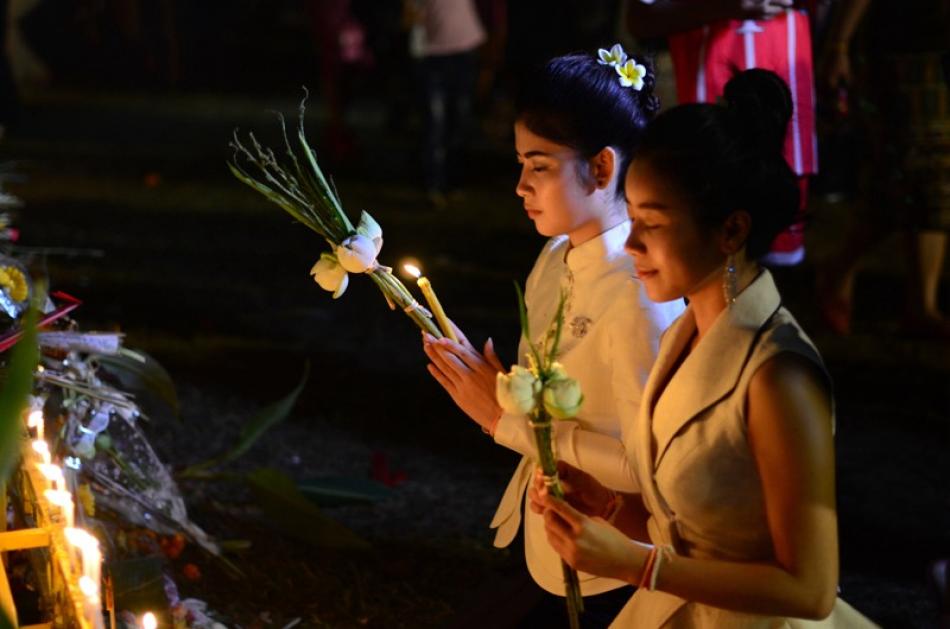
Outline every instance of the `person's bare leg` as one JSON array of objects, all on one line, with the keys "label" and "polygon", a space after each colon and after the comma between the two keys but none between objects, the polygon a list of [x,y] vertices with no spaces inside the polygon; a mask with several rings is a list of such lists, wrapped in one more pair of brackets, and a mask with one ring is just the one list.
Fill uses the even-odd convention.
[{"label": "person's bare leg", "polygon": [[945,318],[939,306],[938,300],[940,283],[947,246],[947,233],[940,231],[923,231],[908,235],[910,269],[908,281],[909,290],[907,308],[908,325],[918,328],[918,332],[927,335],[934,335],[950,338],[950,321]]}]

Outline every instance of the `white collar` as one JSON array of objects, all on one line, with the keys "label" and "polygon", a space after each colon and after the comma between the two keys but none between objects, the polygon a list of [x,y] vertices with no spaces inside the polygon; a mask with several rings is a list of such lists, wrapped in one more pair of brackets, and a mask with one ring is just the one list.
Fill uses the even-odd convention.
[{"label": "white collar", "polygon": [[620,255],[626,256],[623,248],[630,231],[630,220],[623,220],[615,226],[608,229],[596,236],[575,247],[569,247],[564,261],[573,274],[595,266],[609,261]]}]

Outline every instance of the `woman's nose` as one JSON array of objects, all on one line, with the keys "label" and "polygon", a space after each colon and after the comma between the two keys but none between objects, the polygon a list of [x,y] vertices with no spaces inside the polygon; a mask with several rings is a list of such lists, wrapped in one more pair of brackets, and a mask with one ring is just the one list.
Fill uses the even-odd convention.
[{"label": "woman's nose", "polygon": [[639,237],[636,222],[632,222],[630,233],[625,243],[624,248],[627,253],[632,256],[634,255],[643,253],[644,249],[643,243]]},{"label": "woman's nose", "polygon": [[528,195],[530,189],[526,181],[525,172],[524,168],[520,171],[518,182],[517,182],[515,191],[517,196],[524,198]]}]

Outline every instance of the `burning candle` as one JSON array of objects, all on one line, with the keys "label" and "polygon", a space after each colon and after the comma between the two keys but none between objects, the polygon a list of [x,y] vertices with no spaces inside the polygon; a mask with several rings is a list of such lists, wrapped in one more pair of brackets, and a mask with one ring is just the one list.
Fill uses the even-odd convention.
[{"label": "burning candle", "polygon": [[79,588],[84,596],[84,615],[91,626],[95,629],[104,629],[104,623],[101,608],[101,602],[98,583],[87,576],[84,576],[79,579]]},{"label": "burning candle", "polygon": [[41,458],[43,464],[49,464],[51,461],[51,456],[48,443],[46,441],[37,439],[32,442],[32,448]]},{"label": "burning candle", "polygon": [[424,276],[422,276],[421,271],[418,267],[412,264],[404,264],[404,270],[410,275],[417,279],[417,284],[425,297],[428,304],[438,324],[444,335],[456,342],[459,341],[433,289],[430,281]]},{"label": "burning candle", "polygon": [[37,468],[41,471],[48,481],[53,485],[52,489],[65,489],[65,479],[64,474],[61,468],[54,464],[44,462],[37,464]]},{"label": "burning candle", "polygon": [[60,509],[65,519],[67,527],[73,527],[75,519],[74,503],[71,494],[68,490],[58,489],[46,489],[44,495],[49,502]]},{"label": "burning candle", "polygon": [[158,624],[157,619],[154,613],[150,612],[146,612],[143,616],[141,621],[142,629],[157,629]]},{"label": "burning candle", "polygon": [[44,440],[44,419],[42,409],[34,409],[28,414],[27,424],[29,428],[35,428],[37,440]]}]

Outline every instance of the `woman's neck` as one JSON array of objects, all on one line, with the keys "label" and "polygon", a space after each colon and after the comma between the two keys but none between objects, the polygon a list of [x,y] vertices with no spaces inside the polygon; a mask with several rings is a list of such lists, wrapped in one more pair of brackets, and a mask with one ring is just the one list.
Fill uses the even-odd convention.
[{"label": "woman's neck", "polygon": [[[687,295],[696,323],[697,332],[694,343],[698,343],[706,334],[719,316],[727,307],[723,286],[725,267],[723,266],[713,272]],[[738,255],[736,261],[737,277],[737,293],[741,293],[758,275],[760,268],[757,263],[746,262],[743,255],[741,261]]]},{"label": "woman's neck", "polygon": [[628,220],[626,215],[625,207],[621,206],[610,208],[606,211],[593,217],[567,233],[570,243],[571,248],[576,247],[590,240]]}]

